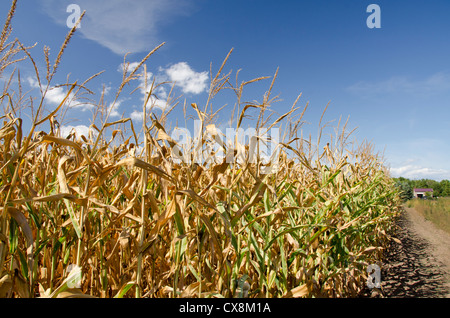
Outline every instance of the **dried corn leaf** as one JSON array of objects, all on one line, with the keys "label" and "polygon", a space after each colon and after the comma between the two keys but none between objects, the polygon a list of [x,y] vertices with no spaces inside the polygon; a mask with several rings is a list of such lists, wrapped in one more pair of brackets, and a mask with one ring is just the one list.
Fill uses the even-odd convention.
[{"label": "dried corn leaf", "polygon": [[304,284],[295,288],[294,288],[288,292],[284,295],[283,294],[283,298],[297,298],[305,296],[309,294],[310,292],[309,288],[308,288],[307,284]]},{"label": "dried corn leaf", "polygon": [[120,166],[126,165],[131,166],[135,166],[149,171],[154,173],[162,178],[166,179],[175,183],[175,182],[174,178],[170,176],[165,172],[159,168],[139,159],[135,158],[126,158],[115,164],[115,167]]},{"label": "dried corn leaf", "polygon": [[81,157],[82,156],[88,163],[92,163],[89,157],[84,150],[85,149],[82,149],[80,145],[68,139],[62,138],[57,137],[48,135],[44,135],[41,140],[48,143],[53,142],[62,145],[71,147],[75,149]]},{"label": "dried corn leaf", "polygon": [[12,293],[13,283],[11,277],[8,275],[4,275],[4,276],[0,278],[0,298],[6,298]]},{"label": "dried corn leaf", "polygon": [[11,203],[16,204],[20,204],[30,202],[52,202],[59,201],[62,199],[66,199],[80,205],[84,205],[87,204],[88,199],[86,198],[79,198],[76,196],[69,193],[61,193],[53,195],[38,197],[32,197],[21,199],[12,200]]},{"label": "dried corn leaf", "polygon": [[59,293],[58,294],[56,298],[99,298],[91,295],[85,294],[78,288],[69,288]]}]

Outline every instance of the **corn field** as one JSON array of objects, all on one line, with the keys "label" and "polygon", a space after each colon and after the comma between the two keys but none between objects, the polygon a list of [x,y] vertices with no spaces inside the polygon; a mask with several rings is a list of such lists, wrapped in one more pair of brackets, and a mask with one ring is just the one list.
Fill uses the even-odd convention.
[{"label": "corn field", "polygon": [[[67,138],[61,135],[58,119],[67,111],[68,100],[84,92],[89,79],[83,83],[68,83],[66,97],[56,109],[47,109],[44,100],[64,51],[77,26],[69,32],[54,62],[50,62],[48,50],[43,51],[48,66],[43,72],[36,66],[29,47],[9,38],[16,0],[13,5],[4,26],[0,41],[0,77],[8,67],[30,62],[34,67],[41,95],[38,105],[31,109],[32,123],[30,129],[24,129],[18,109],[27,96],[7,83],[0,97],[3,110],[0,134],[0,297],[135,297],[139,298],[188,297],[356,297],[366,283],[368,264],[381,263],[384,250],[391,240],[389,232],[400,209],[399,196],[380,155],[376,154],[372,144],[351,142],[345,125],[338,124],[334,133],[325,141],[324,126],[320,121],[317,141],[303,136],[302,127],[307,107],[297,107],[299,96],[288,113],[278,115],[270,106],[277,98],[270,96],[276,74],[261,102],[248,103],[241,100],[246,85],[267,80],[263,77],[240,83],[232,84],[231,73],[223,73],[229,53],[216,74],[212,73],[207,105],[184,105],[183,111],[193,108],[200,124],[200,136],[187,145],[179,145],[171,136],[167,116],[172,109],[181,108],[170,95],[167,102],[173,105],[157,117],[148,103],[157,83],[153,85],[143,106],[144,118],[140,128],[129,117],[109,122],[109,109],[104,107],[103,94],[98,102],[90,134],[81,136],[73,133]],[[217,137],[217,113],[212,110],[213,97],[225,90],[232,91],[236,98],[231,120],[237,129],[241,128],[250,111],[256,113],[254,125],[259,133],[275,127],[284,127],[275,158],[277,169],[267,171],[268,164],[257,155],[255,160],[250,160],[251,142],[242,144],[228,140],[220,142]],[[125,86],[146,73],[145,63],[159,46],[144,58],[136,69],[125,72],[122,83],[117,90],[116,101]],[[213,157],[215,148],[228,155],[222,160],[194,160],[197,152]],[[240,148],[242,160],[227,160],[234,157]],[[191,160],[177,160],[180,156]]]}]

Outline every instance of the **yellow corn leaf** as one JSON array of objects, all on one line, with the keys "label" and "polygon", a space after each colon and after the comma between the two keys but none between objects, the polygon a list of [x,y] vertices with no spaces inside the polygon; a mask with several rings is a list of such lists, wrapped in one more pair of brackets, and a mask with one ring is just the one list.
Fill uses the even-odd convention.
[{"label": "yellow corn leaf", "polygon": [[307,284],[303,284],[303,285],[297,287],[291,290],[284,295],[283,298],[297,298],[302,297],[308,295],[309,291]]}]

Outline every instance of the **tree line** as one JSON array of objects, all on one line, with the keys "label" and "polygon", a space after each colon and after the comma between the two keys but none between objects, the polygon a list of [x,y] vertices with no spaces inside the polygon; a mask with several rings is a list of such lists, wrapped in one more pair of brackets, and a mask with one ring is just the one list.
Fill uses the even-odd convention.
[{"label": "tree line", "polygon": [[441,197],[450,196],[450,180],[443,180],[439,182],[434,180],[428,179],[411,180],[403,177],[393,178],[396,184],[401,190],[401,196],[404,201],[408,200],[413,198],[413,188],[433,188],[433,197]]}]

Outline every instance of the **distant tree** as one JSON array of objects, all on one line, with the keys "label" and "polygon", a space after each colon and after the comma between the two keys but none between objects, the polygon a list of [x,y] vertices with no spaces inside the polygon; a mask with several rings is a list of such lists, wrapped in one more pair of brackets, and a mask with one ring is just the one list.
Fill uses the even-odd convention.
[{"label": "distant tree", "polygon": [[403,194],[403,199],[410,200],[413,196],[413,188],[433,188],[433,197],[441,197],[450,196],[450,181],[445,179],[438,182],[434,180],[430,179],[424,179],[412,180],[403,177],[393,178],[396,184],[401,190]]},{"label": "distant tree", "polygon": [[438,183],[437,181],[429,179],[421,179],[416,181],[418,182],[415,184],[415,188],[432,188],[434,189]]},{"label": "distant tree", "polygon": [[406,201],[412,199],[413,197],[413,190],[409,182],[405,180],[403,181],[398,181],[400,180],[396,181],[396,185],[400,190],[400,199],[401,197],[402,201]]},{"label": "distant tree", "polygon": [[440,187],[440,195],[438,196],[450,196],[450,181],[448,180],[443,180],[439,183]]},{"label": "distant tree", "polygon": [[439,182],[435,182],[435,184],[431,187],[433,190],[433,196],[437,197],[441,197],[442,195],[442,186]]}]

